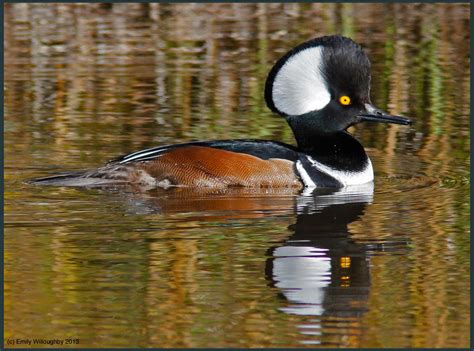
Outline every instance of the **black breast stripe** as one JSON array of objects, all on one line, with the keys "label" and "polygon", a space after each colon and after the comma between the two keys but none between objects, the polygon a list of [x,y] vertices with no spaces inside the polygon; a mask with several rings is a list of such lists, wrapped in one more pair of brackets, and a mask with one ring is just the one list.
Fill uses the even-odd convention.
[{"label": "black breast stripe", "polygon": [[[326,187],[331,188],[339,188],[344,186],[341,182],[325,173],[324,173],[312,165],[308,159],[305,154],[301,154],[301,156],[298,161],[304,169],[312,181],[318,188],[322,187],[322,188]],[[301,174],[298,174],[303,181],[305,177]],[[309,184],[304,184],[307,186]],[[298,173],[300,172],[297,170]]]}]

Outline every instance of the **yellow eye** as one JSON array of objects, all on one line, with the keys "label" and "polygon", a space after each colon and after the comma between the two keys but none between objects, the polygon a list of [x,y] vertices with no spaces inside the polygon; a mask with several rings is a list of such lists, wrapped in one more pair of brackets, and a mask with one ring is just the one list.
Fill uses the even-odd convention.
[{"label": "yellow eye", "polygon": [[346,105],[346,106],[350,104],[351,103],[351,99],[347,96],[341,96],[339,100],[339,101],[342,105]]}]

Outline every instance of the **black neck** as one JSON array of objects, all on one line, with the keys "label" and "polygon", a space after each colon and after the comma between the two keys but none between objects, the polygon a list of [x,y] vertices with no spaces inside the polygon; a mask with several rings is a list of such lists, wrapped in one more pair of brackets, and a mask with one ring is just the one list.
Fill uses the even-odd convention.
[{"label": "black neck", "polygon": [[336,169],[348,171],[360,171],[364,169],[368,162],[368,158],[362,145],[350,134],[346,131],[340,131],[332,133],[322,133],[315,119],[304,118],[303,116],[292,116],[287,119],[297,142],[299,151],[310,156],[317,161]]}]

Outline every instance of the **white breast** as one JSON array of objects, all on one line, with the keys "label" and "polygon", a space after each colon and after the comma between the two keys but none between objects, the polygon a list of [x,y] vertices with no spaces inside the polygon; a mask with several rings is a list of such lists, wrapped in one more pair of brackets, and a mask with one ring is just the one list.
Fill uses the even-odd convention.
[{"label": "white breast", "polygon": [[[307,160],[311,163],[311,167],[313,167],[321,172],[326,174],[340,182],[344,186],[349,186],[365,184],[373,181],[374,179],[373,168],[370,159],[366,159],[368,160],[366,167],[361,171],[357,172],[343,171],[332,168],[319,162],[315,160],[310,156],[306,156]],[[313,182],[300,161],[298,161],[296,167],[306,187],[317,187],[317,185]]]}]

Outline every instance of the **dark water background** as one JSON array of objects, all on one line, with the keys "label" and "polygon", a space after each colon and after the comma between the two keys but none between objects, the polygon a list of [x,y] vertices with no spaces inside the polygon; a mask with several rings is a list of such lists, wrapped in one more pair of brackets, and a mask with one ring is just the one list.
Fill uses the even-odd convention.
[{"label": "dark water background", "polygon": [[[465,4],[103,4],[5,4],[5,241],[5,338],[78,338],[82,347],[469,347],[470,322],[469,112],[470,106],[469,5]],[[58,171],[95,167],[118,155],[157,145],[194,140],[237,138],[262,138],[294,143],[286,123],[268,111],[263,99],[265,76],[278,57],[295,45],[312,37],[335,33],[346,34],[362,44],[372,61],[372,101],[381,108],[414,118],[413,127],[361,124],[350,130],[366,148],[375,167],[376,186],[301,195],[283,191],[231,190],[226,192],[158,190],[150,191],[37,187],[24,184],[22,180]]]}]

